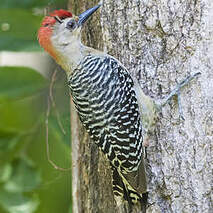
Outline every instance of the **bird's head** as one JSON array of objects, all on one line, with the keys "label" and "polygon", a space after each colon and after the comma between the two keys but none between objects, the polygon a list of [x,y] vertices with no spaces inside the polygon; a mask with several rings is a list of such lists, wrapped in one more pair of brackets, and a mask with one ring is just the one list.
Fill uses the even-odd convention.
[{"label": "bird's head", "polygon": [[62,47],[62,48],[68,45],[73,42],[77,41],[81,39],[81,30],[82,26],[86,21],[100,6],[100,4],[98,4],[98,5],[94,7],[87,10],[78,16],[74,16],[71,12],[61,9],[62,10],[56,10],[49,15],[44,17],[38,32],[38,40],[40,44],[51,56],[57,60],[59,56],[59,52],[56,50]]}]

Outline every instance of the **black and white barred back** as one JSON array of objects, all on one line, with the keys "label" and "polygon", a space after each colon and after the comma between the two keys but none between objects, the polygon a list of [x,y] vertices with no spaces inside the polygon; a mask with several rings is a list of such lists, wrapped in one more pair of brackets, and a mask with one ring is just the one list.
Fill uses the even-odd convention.
[{"label": "black and white barred back", "polygon": [[[81,121],[91,137],[94,141],[108,157],[114,171],[113,174],[113,186],[115,195],[121,195],[128,200],[128,195],[132,201],[139,199],[138,194],[142,194],[146,189],[146,183],[142,183],[143,186],[139,186],[141,181],[139,172],[145,173],[143,164],[142,129],[139,108],[132,78],[126,69],[113,58],[109,56],[102,57],[87,55],[78,67],[69,77],[69,85],[74,102]],[[145,179],[145,174],[143,174],[143,179]],[[123,195],[127,192],[127,196]]]}]

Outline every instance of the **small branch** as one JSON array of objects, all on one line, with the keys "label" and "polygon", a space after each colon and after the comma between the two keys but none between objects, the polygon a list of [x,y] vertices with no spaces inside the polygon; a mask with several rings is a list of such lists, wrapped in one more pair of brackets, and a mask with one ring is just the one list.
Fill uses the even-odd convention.
[{"label": "small branch", "polygon": [[65,131],[60,118],[60,115],[57,109],[54,98],[53,93],[53,86],[56,79],[57,70],[55,70],[52,76],[50,86],[49,93],[51,101],[52,104],[55,110],[58,124],[59,124],[59,126],[64,135],[66,134],[66,131]]},{"label": "small branch", "polygon": [[62,168],[58,166],[51,160],[49,146],[49,119],[51,104],[51,100],[53,104],[54,102],[53,106],[56,106],[54,100],[52,92],[53,85],[55,81],[56,71],[57,70],[55,70],[52,76],[51,82],[50,85],[50,87],[48,101],[46,115],[45,126],[46,124],[46,151],[48,162],[56,169],[62,171],[69,171],[72,169],[70,168]]}]

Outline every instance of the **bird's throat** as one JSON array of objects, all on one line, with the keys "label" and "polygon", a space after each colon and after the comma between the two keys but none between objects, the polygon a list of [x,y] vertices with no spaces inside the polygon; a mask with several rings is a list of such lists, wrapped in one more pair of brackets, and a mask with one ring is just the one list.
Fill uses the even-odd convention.
[{"label": "bird's throat", "polygon": [[[86,52],[87,47],[85,46],[79,41],[80,42],[71,43],[65,46],[62,46],[54,47],[54,52],[55,50],[54,56],[53,56],[56,61],[66,72],[69,75],[76,69],[87,54],[87,50]],[[59,53],[61,54],[58,54]]]}]

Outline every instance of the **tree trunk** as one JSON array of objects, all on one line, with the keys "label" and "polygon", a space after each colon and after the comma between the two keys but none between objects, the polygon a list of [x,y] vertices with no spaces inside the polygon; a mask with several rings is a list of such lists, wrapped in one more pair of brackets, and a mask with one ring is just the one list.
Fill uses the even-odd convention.
[{"label": "tree trunk", "polygon": [[[95,48],[102,49],[120,60],[127,68],[132,75],[136,76],[144,92],[155,100],[165,97],[177,84],[191,73],[201,72],[201,75],[181,90],[181,102],[185,121],[179,118],[177,100],[173,100],[164,107],[152,135],[149,140],[150,144],[147,150],[147,169],[149,196],[149,205],[147,212],[159,213],[178,212],[188,213],[195,212],[209,213],[213,211],[211,199],[213,156],[212,150],[213,138],[213,74],[212,70],[213,64],[213,0],[162,0],[158,1],[152,0],[147,1],[137,0],[104,0],[101,10],[87,24],[83,38],[85,43]],[[115,204],[112,191],[111,174],[107,160],[88,136],[80,124],[72,107],[71,119],[72,131],[73,175],[73,213],[80,213],[99,213],[128,212],[125,206],[118,209]],[[98,3],[98,1],[70,0],[69,7],[73,13],[77,14]],[[136,208],[133,212],[140,212]]]}]

